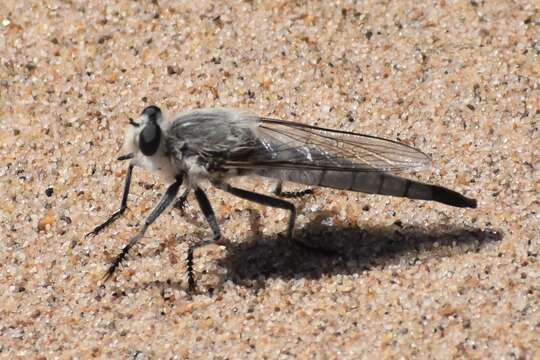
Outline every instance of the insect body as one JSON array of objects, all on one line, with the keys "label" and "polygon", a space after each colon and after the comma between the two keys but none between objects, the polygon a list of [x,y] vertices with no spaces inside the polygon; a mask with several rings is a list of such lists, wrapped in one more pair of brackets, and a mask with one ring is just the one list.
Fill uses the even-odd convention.
[{"label": "insect body", "polygon": [[[233,176],[254,175],[275,179],[279,182],[274,195],[284,197],[296,195],[280,191],[282,182],[289,181],[303,184],[375,194],[387,195],[434,201],[457,207],[477,207],[476,201],[444,187],[422,183],[390,174],[394,172],[421,168],[431,163],[428,156],[412,147],[393,141],[366,135],[322,128],[256,116],[243,112],[225,109],[200,109],[180,114],[169,122],[164,121],[161,110],[155,106],[146,107],[137,120],[130,119],[124,146],[128,153],[119,160],[130,160],[120,209],[102,224],[96,227],[89,235],[95,235],[118,218],[126,209],[133,167],[138,166],[160,173],[171,185],[146,220],[138,234],[122,249],[109,268],[105,278],[110,277],[132,248],[142,237],[148,227],[175,199],[182,184],[186,183],[185,189],[176,202],[180,206],[192,190],[196,199],[212,230],[214,241],[220,237],[220,230],[210,203],[206,195],[199,185],[204,181],[208,181],[214,186],[231,194],[260,204],[290,210],[287,234],[293,238],[296,210],[292,203],[277,197],[232,187],[227,181]],[[194,282],[190,276],[190,288]]]}]

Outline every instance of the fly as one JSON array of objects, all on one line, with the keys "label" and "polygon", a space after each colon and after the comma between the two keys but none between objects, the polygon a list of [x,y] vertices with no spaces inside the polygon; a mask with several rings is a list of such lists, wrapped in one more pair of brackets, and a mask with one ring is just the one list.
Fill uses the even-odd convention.
[{"label": "fly", "polygon": [[[424,168],[432,161],[428,156],[415,148],[394,141],[367,135],[312,126],[257,116],[241,111],[217,108],[203,109],[186,112],[167,122],[157,106],[149,106],[143,110],[138,119],[130,119],[125,138],[124,148],[127,153],[118,160],[129,160],[120,209],[104,222],[93,229],[87,236],[96,235],[122,215],[126,210],[133,169],[137,166],[159,173],[171,184],[147,218],[139,231],[122,249],[118,256],[113,260],[104,276],[105,280],[109,279],[128,254],[131,248],[139,242],[148,228],[176,198],[175,206],[182,207],[188,195],[192,191],[212,231],[214,242],[222,236],[212,207],[200,184],[205,181],[222,190],[238,197],[268,206],[288,210],[290,214],[287,229],[287,237],[293,238],[295,225],[296,209],[292,202],[282,199],[310,194],[311,189],[293,193],[281,191],[283,182],[288,181],[313,186],[318,186],[351,191],[436,201],[450,206],[476,208],[477,201],[441,186],[423,183],[391,174],[395,172]],[[231,178],[244,175],[255,175],[278,180],[273,196],[238,188],[228,184]],[[192,271],[193,253],[191,247],[188,251],[188,283],[191,291],[195,286]],[[185,189],[177,199],[181,184],[185,184]]]}]

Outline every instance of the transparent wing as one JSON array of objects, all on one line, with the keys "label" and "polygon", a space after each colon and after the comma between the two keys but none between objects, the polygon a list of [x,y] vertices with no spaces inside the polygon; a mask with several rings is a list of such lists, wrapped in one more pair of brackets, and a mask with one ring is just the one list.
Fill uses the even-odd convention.
[{"label": "transparent wing", "polygon": [[311,170],[324,170],[365,172],[394,172],[424,168],[432,161],[428,156],[415,148],[394,141],[366,135],[305,125],[291,122],[266,118],[258,118],[255,132],[258,140],[258,147],[245,159],[230,159],[223,165],[228,168],[264,169]]}]

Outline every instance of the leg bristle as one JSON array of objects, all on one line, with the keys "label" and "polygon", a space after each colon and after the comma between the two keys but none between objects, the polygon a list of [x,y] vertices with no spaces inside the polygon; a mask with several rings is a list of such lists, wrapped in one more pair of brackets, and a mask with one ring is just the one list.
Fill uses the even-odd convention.
[{"label": "leg bristle", "polygon": [[281,192],[277,194],[276,195],[280,197],[287,198],[300,198],[308,195],[312,195],[314,194],[314,190],[310,188],[299,191],[293,192]]},{"label": "leg bristle", "polygon": [[115,257],[102,279],[103,282],[107,282],[112,276],[117,269],[117,268],[121,266],[128,255],[129,251],[129,247],[125,246],[120,254]]},{"label": "leg bristle", "polygon": [[186,257],[187,267],[188,291],[189,293],[193,293],[194,292],[196,287],[194,278],[193,269],[193,249],[191,245],[188,248],[187,259]]}]

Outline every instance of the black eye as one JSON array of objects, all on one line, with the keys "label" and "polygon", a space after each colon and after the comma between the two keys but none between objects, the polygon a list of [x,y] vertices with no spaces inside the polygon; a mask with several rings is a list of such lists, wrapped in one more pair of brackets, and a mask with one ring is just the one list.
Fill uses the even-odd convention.
[{"label": "black eye", "polygon": [[157,122],[158,118],[161,114],[161,111],[159,107],[152,105],[147,107],[142,111],[141,115],[147,115],[149,121],[154,123]]},{"label": "black eye", "polygon": [[146,156],[150,156],[154,155],[157,151],[159,147],[161,135],[161,131],[159,125],[156,124],[156,122],[149,121],[141,132],[139,138],[139,147],[142,153]]}]

